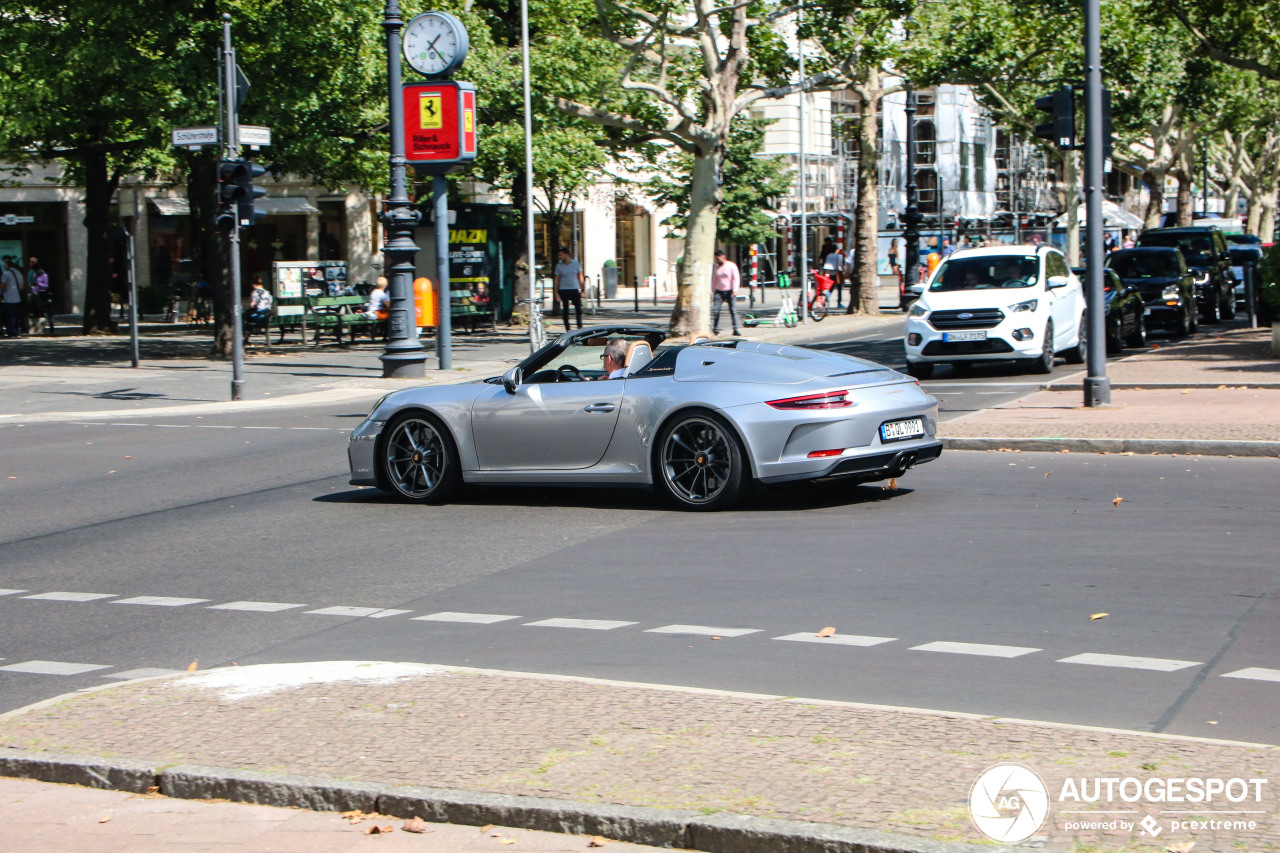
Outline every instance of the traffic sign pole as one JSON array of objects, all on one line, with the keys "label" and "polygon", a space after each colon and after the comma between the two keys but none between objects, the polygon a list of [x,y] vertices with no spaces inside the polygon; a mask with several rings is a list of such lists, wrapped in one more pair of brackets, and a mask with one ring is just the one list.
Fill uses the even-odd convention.
[{"label": "traffic sign pole", "polygon": [[[232,348],[233,376],[231,386],[231,401],[240,401],[243,384],[244,352],[241,301],[240,229],[238,223],[230,229],[229,263],[231,270],[231,322],[233,331]],[[225,12],[222,16],[224,41],[223,50],[225,90],[230,96],[226,98],[227,116],[227,138],[224,142],[224,159],[229,160],[237,159],[239,155],[239,132],[237,103],[239,99],[232,94],[236,92],[236,63],[231,41],[231,16]]]}]

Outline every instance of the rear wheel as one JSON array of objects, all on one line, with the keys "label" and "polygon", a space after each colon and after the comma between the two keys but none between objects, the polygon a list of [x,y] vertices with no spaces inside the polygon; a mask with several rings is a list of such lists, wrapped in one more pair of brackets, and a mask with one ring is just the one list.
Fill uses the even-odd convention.
[{"label": "rear wheel", "polygon": [[742,495],[747,474],[745,456],[736,436],[724,420],[711,412],[695,411],[681,414],[665,427],[657,446],[657,478],[666,492],[681,508],[696,511],[720,510],[732,506]]},{"label": "rear wheel", "polygon": [[1128,346],[1137,348],[1141,348],[1147,346],[1147,331],[1143,311],[1139,310],[1136,317],[1133,331],[1124,339],[1124,343]]},{"label": "rear wheel", "polygon": [[403,499],[421,503],[445,501],[457,491],[461,481],[459,457],[451,437],[438,419],[428,414],[419,412],[398,415],[388,425],[378,460],[380,484]]},{"label": "rear wheel", "polygon": [[918,379],[928,379],[932,377],[934,368],[933,363],[919,362],[912,362],[908,361],[906,368],[907,374]]},{"label": "rear wheel", "polygon": [[1106,343],[1106,352],[1109,354],[1115,354],[1123,351],[1126,343],[1125,338],[1122,332],[1123,324],[1123,317],[1117,319],[1114,326],[1108,324]]},{"label": "rear wheel", "polygon": [[1054,365],[1053,325],[1051,321],[1046,324],[1042,346],[1042,350],[1039,356],[1029,360],[1028,368],[1031,373],[1040,374],[1048,374],[1052,372]]}]

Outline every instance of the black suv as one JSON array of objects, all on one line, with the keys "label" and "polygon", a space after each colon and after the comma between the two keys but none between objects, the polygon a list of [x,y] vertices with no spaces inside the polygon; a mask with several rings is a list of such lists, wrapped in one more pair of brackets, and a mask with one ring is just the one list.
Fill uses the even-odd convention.
[{"label": "black suv", "polygon": [[1148,229],[1139,236],[1137,246],[1142,248],[1157,247],[1178,248],[1195,277],[1197,300],[1204,323],[1216,323],[1221,318],[1229,319],[1235,317],[1234,277],[1232,273],[1228,247],[1221,231],[1212,226],[1193,226],[1189,227]]}]

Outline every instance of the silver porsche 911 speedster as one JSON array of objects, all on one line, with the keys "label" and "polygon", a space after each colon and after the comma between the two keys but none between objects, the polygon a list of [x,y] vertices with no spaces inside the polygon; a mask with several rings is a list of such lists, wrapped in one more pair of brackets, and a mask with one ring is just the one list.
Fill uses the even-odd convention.
[{"label": "silver porsche 911 speedster", "polygon": [[[936,399],[923,392],[915,380],[883,366],[848,355],[746,340],[711,341],[708,335],[669,340],[663,331],[644,326],[606,325],[566,333],[501,376],[458,384],[415,387],[387,394],[351,435],[348,450],[352,484],[376,486],[410,501],[445,502],[463,484],[594,485],[652,485],[666,492],[682,509],[713,510],[730,507],[750,484],[840,478],[856,483],[887,479],[939,456]],[[617,379],[602,370],[605,349],[612,340],[611,351],[626,354]]]}]

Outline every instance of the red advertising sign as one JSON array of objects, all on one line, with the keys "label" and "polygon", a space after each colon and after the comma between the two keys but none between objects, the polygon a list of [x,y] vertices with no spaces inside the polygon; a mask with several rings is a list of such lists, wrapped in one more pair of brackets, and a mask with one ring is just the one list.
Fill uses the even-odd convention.
[{"label": "red advertising sign", "polygon": [[402,93],[405,122],[405,144],[406,160],[409,164],[423,166],[433,165],[444,166],[463,163],[474,159],[476,152],[475,90],[471,84],[457,81],[439,81],[428,83],[410,83],[403,86]]}]

